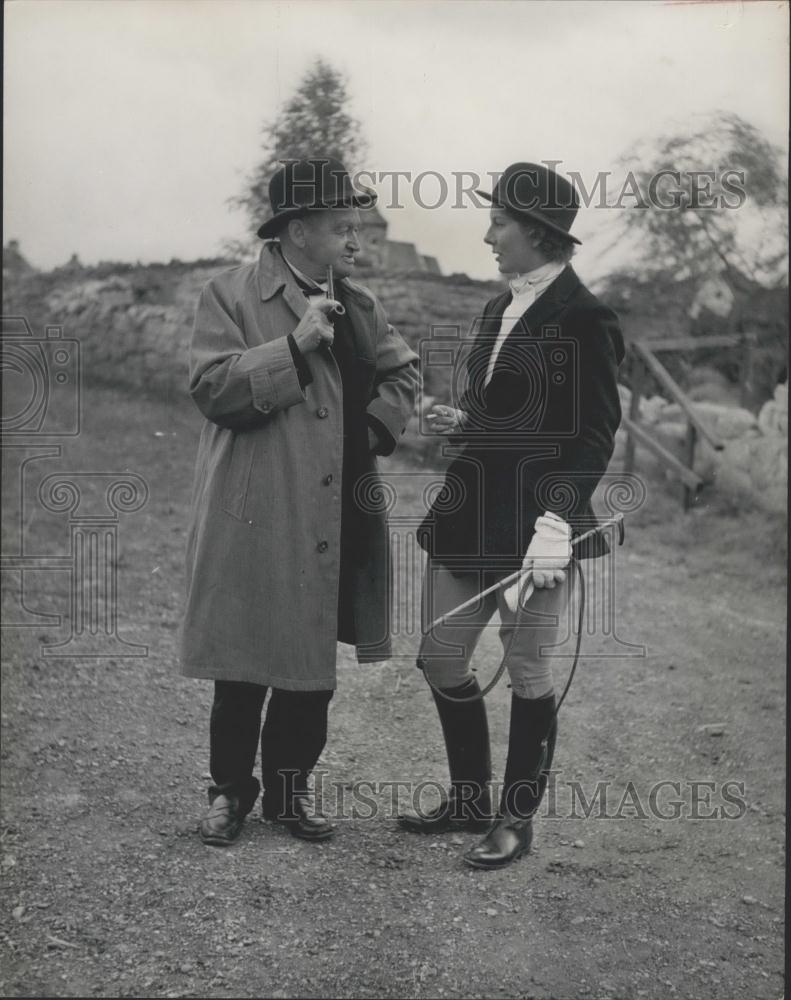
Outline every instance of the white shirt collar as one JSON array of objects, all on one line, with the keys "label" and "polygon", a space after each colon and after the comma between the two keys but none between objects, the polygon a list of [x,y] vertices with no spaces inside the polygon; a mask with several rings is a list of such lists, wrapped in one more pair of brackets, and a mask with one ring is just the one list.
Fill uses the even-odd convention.
[{"label": "white shirt collar", "polygon": [[565,262],[551,261],[526,273],[514,276],[509,282],[510,289],[514,297],[530,294],[532,292],[537,293],[547,287],[565,269]]},{"label": "white shirt collar", "polygon": [[318,282],[307,275],[293,264],[286,256],[281,247],[281,253],[285,262],[292,271],[303,283],[320,289],[325,292],[327,291],[327,282]]}]

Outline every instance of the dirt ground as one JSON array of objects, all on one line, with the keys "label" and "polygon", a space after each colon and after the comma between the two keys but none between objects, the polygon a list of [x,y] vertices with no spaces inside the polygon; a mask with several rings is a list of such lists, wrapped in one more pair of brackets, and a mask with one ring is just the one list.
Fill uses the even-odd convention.
[{"label": "dirt ground", "polygon": [[[64,634],[53,628],[4,629],[0,993],[7,996],[308,997],[742,998],[776,1000],[783,994],[785,722],[785,559],[782,524],[755,513],[729,511],[713,496],[682,517],[675,489],[650,482],[647,503],[627,519],[627,543],[616,556],[615,634],[585,635],[582,660],[561,716],[553,790],[539,819],[533,854],[499,873],[474,872],[459,861],[473,835],[414,837],[398,830],[389,793],[359,782],[446,780],[442,741],[431,699],[413,663],[418,638],[406,614],[399,621],[395,659],[386,665],[358,667],[341,646],[338,691],[331,705],[330,738],[322,763],[325,805],[334,806],[341,788],[356,810],[327,845],[303,844],[251,814],[239,843],[226,851],[203,846],[195,830],[205,804],[210,686],[176,674],[176,637],[182,597],[186,511],[199,420],[188,405],[165,406],[95,389],[85,397],[83,433],[64,446],[61,458],[40,459],[38,471],[135,472],[149,483],[148,504],[118,521],[118,622],[124,640],[149,646],[145,658],[55,659],[42,657],[38,643]],[[32,499],[23,508],[25,551],[65,554],[70,541],[66,518],[44,514]],[[24,602],[38,613],[68,613],[69,571],[54,569],[26,574]],[[495,776],[503,774],[509,692],[503,681],[488,698]],[[477,657],[480,678],[488,678],[499,662],[495,627],[487,632]],[[7,510],[21,508],[13,467],[5,485]],[[584,818],[579,793],[591,801],[600,781],[607,797]],[[19,522],[4,525],[6,547],[18,548]],[[12,611],[19,584],[10,574],[4,597]],[[418,490],[403,476],[405,502],[416,502]],[[590,596],[595,610],[608,601],[600,588]],[[564,658],[556,670],[562,684],[570,662]]]}]

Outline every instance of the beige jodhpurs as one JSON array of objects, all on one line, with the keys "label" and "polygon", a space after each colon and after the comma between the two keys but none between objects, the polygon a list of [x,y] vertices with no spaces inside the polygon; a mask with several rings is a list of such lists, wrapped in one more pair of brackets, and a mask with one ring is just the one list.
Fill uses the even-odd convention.
[{"label": "beige jodhpurs", "polygon": [[423,579],[421,612],[423,636],[419,653],[419,661],[429,680],[440,689],[457,687],[472,677],[470,661],[482,633],[495,611],[499,611],[501,622],[499,633],[513,693],[522,698],[536,699],[548,696],[554,692],[550,647],[558,643],[565,633],[571,575],[553,589],[535,589],[525,611],[510,612],[500,591],[491,594],[461,615],[450,619],[426,635],[426,629],[432,621],[484,589],[481,573],[471,572],[455,576],[445,567],[429,558]]}]

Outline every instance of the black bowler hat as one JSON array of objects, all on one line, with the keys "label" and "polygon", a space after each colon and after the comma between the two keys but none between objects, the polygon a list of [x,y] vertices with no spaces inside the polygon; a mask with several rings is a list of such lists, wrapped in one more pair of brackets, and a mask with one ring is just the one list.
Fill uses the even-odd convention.
[{"label": "black bowler hat", "polygon": [[569,232],[579,207],[579,202],[576,191],[569,181],[559,174],[543,165],[525,162],[509,165],[497,182],[492,193],[476,191],[481,196],[518,217],[533,219],[549,229],[578,244],[582,242]]},{"label": "black bowler hat", "polygon": [[263,239],[275,237],[284,223],[299,216],[309,209],[325,209],[339,207],[369,208],[376,203],[377,197],[374,192],[355,187],[344,165],[336,159],[324,157],[287,162],[276,171],[269,183],[269,198],[273,215],[257,230],[257,235]]}]

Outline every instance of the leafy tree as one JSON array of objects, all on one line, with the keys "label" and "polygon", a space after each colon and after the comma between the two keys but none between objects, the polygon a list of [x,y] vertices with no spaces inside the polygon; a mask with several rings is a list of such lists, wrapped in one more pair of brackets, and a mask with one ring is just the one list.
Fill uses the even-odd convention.
[{"label": "leafy tree", "polygon": [[[320,57],[304,75],[295,93],[274,120],[263,126],[263,158],[247,178],[243,192],[230,200],[231,206],[245,210],[252,235],[267,216],[269,211],[268,192],[269,180],[284,159],[296,159],[319,155],[339,159],[351,173],[360,167],[365,148],[360,123],[348,113],[349,97],[344,76]],[[234,249],[246,251],[254,241],[251,234],[249,243],[236,244]]]},{"label": "leafy tree", "polygon": [[[618,239],[626,237],[634,252],[631,270],[642,278],[665,274],[673,280],[721,273],[736,287],[743,278],[768,287],[782,284],[786,278],[787,226],[788,202],[782,153],[752,125],[734,113],[719,112],[699,121],[687,132],[639,141],[620,161],[620,166],[637,181],[634,185],[642,197],[623,201]],[[698,171],[700,195],[695,195],[691,178]],[[653,178],[656,199],[649,198]],[[680,186],[672,173],[681,173]],[[666,207],[658,207],[652,202],[661,200]]]}]

